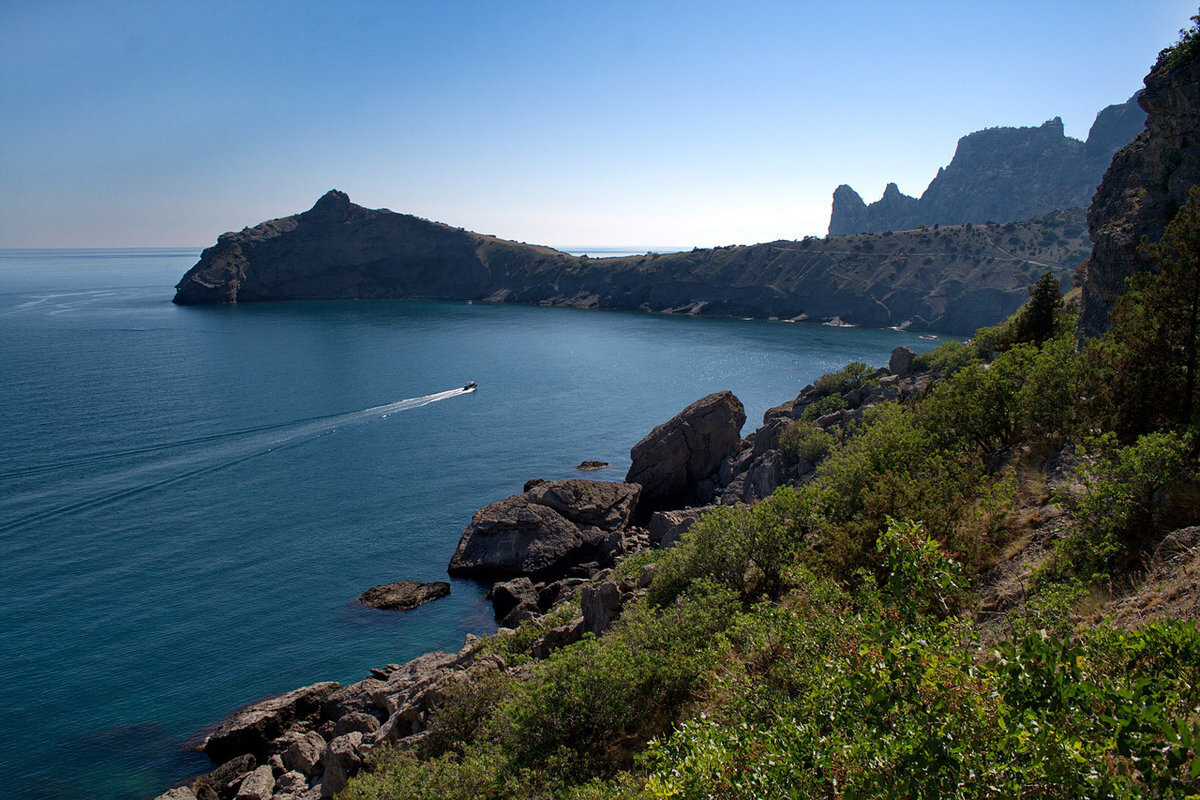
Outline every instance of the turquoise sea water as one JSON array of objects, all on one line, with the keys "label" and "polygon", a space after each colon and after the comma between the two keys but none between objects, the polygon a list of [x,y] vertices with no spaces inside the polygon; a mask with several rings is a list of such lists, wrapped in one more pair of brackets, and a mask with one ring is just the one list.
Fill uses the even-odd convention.
[{"label": "turquoise sea water", "polygon": [[[706,392],[730,388],[747,406],[747,434],[768,408],[794,396],[817,376],[854,359],[884,365],[893,346],[937,344],[903,333],[766,322],[474,304],[401,301],[280,303],[208,308],[173,307],[171,286],[198,257],[196,250],[0,251],[0,741],[0,772],[8,798],[151,798],[176,780],[209,767],[194,750],[196,733],[242,703],[320,680],[358,681],[374,666],[404,661],[432,648],[458,649],[465,634],[494,630],[482,585],[453,580],[451,596],[406,613],[361,608],[354,598],[369,586],[404,578],[441,580],[462,529],[476,508],[517,492],[528,477],[567,478],[584,458],[611,461],[613,467],[586,477],[620,480],[633,443]],[[469,379],[480,383],[476,393],[456,391]]]}]

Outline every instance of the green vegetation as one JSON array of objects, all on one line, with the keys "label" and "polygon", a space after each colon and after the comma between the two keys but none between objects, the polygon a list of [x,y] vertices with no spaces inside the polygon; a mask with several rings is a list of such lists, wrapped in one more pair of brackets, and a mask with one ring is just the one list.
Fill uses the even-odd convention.
[{"label": "green vegetation", "polygon": [[[640,554],[616,569],[625,576],[656,564],[648,594],[627,604],[615,627],[533,662],[524,652],[537,632],[531,626],[480,646],[529,666],[449,690],[419,747],[376,751],[373,772],[357,777],[343,798],[582,798],[945,797],[1193,797],[1200,794],[1200,632],[1192,622],[1161,621],[1128,631],[1103,623],[1085,626],[1076,612],[1091,597],[1137,584],[1147,555],[1170,529],[1200,522],[1197,474],[1200,427],[1195,400],[1200,289],[1200,189],[1157,243],[1143,247],[1162,271],[1139,276],[1114,312],[1112,332],[1078,351],[1057,282],[1043,275],[1026,307],[1001,326],[980,331],[972,344],[948,343],[915,361],[939,378],[925,391],[871,408],[841,436],[797,420],[780,437],[786,458],[817,465],[805,486],[781,488],[756,506],[720,507],[702,517],[673,549]],[[1041,513],[1066,511],[1021,580],[1017,607],[991,616],[978,614],[985,571],[1023,551]],[[854,364],[813,384],[829,405],[876,379],[866,365]],[[1052,491],[1043,465],[1075,453],[1079,467]]]},{"label": "green vegetation", "polygon": [[1174,44],[1160,52],[1156,64],[1156,69],[1172,70],[1190,64],[1200,53],[1200,15],[1190,17],[1193,25],[1180,31],[1180,39]]}]

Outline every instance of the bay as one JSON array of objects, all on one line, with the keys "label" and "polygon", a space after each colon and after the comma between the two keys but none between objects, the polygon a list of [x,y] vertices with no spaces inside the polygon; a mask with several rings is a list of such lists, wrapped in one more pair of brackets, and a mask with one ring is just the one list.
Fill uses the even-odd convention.
[{"label": "bay", "polygon": [[[358,681],[373,666],[403,661],[434,648],[458,649],[466,634],[495,630],[481,584],[455,580],[449,597],[401,614],[364,608],[354,600],[363,589],[398,579],[441,580],[463,527],[477,508],[520,491],[525,479],[579,476],[621,480],[631,446],[657,425],[708,392],[730,388],[746,405],[748,434],[768,408],[790,398],[813,379],[854,359],[881,366],[900,343],[922,351],[936,344],[912,334],[773,322],[425,301],[289,302],[195,309],[171,305],[172,285],[198,257],[198,248],[141,250],[0,251],[0,639],[0,774],[6,775],[6,796],[23,799],[79,797],[119,800],[156,795],[171,783],[209,766],[194,750],[196,733],[240,704],[320,680]],[[613,463],[598,473],[578,473],[574,466],[586,458]],[[457,391],[468,379],[480,383],[475,393]]]}]

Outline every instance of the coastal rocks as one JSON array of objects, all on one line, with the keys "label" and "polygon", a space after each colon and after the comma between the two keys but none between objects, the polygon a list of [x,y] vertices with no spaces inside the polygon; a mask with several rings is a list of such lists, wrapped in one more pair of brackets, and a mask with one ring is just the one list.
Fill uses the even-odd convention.
[{"label": "coastal rocks", "polygon": [[372,587],[359,595],[359,601],[365,605],[384,610],[408,610],[431,601],[450,594],[450,583],[441,581],[425,583],[412,580],[401,580],[389,584]]},{"label": "coastal rocks", "polygon": [[1185,203],[1191,186],[1200,182],[1200,141],[1195,134],[1200,127],[1200,60],[1171,67],[1169,58],[1160,60],[1145,79],[1145,88],[1137,98],[1147,113],[1145,130],[1114,156],[1088,211],[1088,225],[1094,244],[1083,281],[1078,329],[1081,336],[1096,336],[1108,329],[1108,314],[1117,298],[1125,292],[1125,279],[1136,272],[1154,268],[1137,250],[1143,236],[1156,241],[1178,209]]},{"label": "coastal rocks", "polygon": [[449,566],[450,574],[482,577],[511,575],[516,576],[548,577],[562,575],[573,565],[595,560],[607,563],[622,550],[622,533],[629,524],[641,490],[637,484],[572,479],[537,483],[523,494],[515,495],[479,510],[463,533]]},{"label": "coastal rocks", "polygon": [[271,766],[263,765],[258,767],[243,779],[234,800],[268,800],[272,797],[275,784],[275,779]]},{"label": "coastal rocks", "polygon": [[700,507],[667,511],[653,512],[648,524],[651,547],[670,547],[677,543],[685,532],[690,528],[703,512],[715,506]]},{"label": "coastal rocks", "polygon": [[222,762],[242,754],[249,753],[260,759],[264,758],[269,744],[295,722],[318,712],[323,702],[342,686],[335,682],[323,682],[291,691],[254,704],[236,712],[207,737],[201,748],[213,761]]},{"label": "coastal rocks", "polygon": [[584,633],[591,633],[599,635],[606,631],[620,615],[622,604],[620,591],[615,583],[606,581],[583,587],[580,596],[581,609],[583,613],[582,629]]},{"label": "coastal rocks", "polygon": [[597,460],[585,460],[576,467],[577,470],[586,471],[590,471],[602,469],[609,467],[611,463]]},{"label": "coastal rocks", "polygon": [[190,787],[175,787],[158,796],[155,800],[196,800],[196,796]]},{"label": "coastal rocks", "polygon": [[740,430],[745,421],[745,412],[741,403],[729,390],[711,394],[693,403],[667,422],[658,426],[631,449],[632,464],[625,481],[642,485],[641,508],[643,512],[706,503],[714,497],[717,488],[714,480],[723,461],[738,449],[740,438]]},{"label": "coastal rocks", "polygon": [[315,769],[327,744],[324,738],[314,731],[302,732],[291,732],[283,738],[286,745],[281,754],[281,763],[286,770],[302,773],[307,776],[315,775]]},{"label": "coastal rocks", "polygon": [[910,371],[913,360],[916,354],[912,349],[906,346],[900,346],[893,349],[889,360],[888,369],[891,374],[898,376],[906,375]]},{"label": "coastal rocks", "polygon": [[495,584],[490,591],[490,595],[496,620],[504,627],[515,627],[523,620],[533,618],[539,611],[539,595],[529,577],[522,577],[509,581]]},{"label": "coastal rocks", "polygon": [[363,745],[363,735],[356,731],[341,736],[330,742],[322,757],[323,777],[321,784],[321,798],[332,798],[347,785],[349,778],[353,777],[363,766],[369,747]]}]

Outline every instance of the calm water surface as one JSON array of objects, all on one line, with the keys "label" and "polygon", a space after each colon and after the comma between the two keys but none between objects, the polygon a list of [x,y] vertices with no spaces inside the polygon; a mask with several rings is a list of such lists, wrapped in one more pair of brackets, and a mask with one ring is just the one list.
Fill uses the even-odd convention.
[{"label": "calm water surface", "polygon": [[[383,612],[358,606],[355,596],[370,586],[403,578],[439,580],[474,509],[519,491],[528,477],[568,478],[582,459],[610,460],[614,466],[590,477],[619,480],[627,469],[629,448],[648,431],[706,393],[729,388],[744,401],[751,431],[766,409],[794,396],[815,377],[855,359],[881,366],[899,343],[926,350],[932,344],[911,334],[779,323],[419,301],[299,302],[185,309],[171,305],[172,285],[197,258],[197,249],[0,252],[0,642],[0,769],[7,798],[149,798],[208,764],[194,749],[196,732],[246,701],[320,680],[358,681],[372,666],[404,661],[432,648],[458,649],[466,634],[494,630],[481,585],[453,580],[451,596],[409,612]],[[480,383],[475,393],[455,391],[469,379]]]}]

